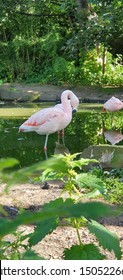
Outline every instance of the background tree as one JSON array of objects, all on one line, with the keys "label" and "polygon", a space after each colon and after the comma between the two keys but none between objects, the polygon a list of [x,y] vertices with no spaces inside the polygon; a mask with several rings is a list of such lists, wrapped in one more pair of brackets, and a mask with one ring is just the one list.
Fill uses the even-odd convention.
[{"label": "background tree", "polygon": [[[122,28],[123,18],[123,1],[119,0],[109,0],[105,1],[93,0],[64,0],[57,1],[50,0],[46,1],[36,0],[24,0],[20,1],[14,0],[0,0],[0,76],[1,82],[8,81],[8,82],[16,80],[30,82],[45,82],[58,84],[66,82],[73,83],[89,84],[108,83],[122,84],[123,82],[120,73],[122,74],[123,36]],[[109,76],[112,70],[112,80]]]}]

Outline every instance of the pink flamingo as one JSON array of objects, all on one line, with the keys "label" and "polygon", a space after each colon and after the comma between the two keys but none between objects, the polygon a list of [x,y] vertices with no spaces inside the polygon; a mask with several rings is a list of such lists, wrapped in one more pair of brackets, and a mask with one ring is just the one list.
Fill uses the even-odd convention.
[{"label": "pink flamingo", "polygon": [[122,109],[123,107],[123,102],[121,101],[117,98],[113,96],[114,97],[111,97],[108,101],[104,103],[103,107],[103,111],[106,111],[107,110],[111,112],[118,111]]},{"label": "pink flamingo", "polygon": [[48,136],[53,133],[57,131],[64,130],[64,128],[68,126],[71,121],[72,117],[72,111],[77,110],[77,108],[79,104],[79,100],[73,92],[69,90],[66,90],[62,93],[61,98],[61,103],[56,105],[53,107],[43,109],[39,111],[34,114],[19,127],[19,131],[23,132],[27,132],[34,131],[39,134],[42,135],[46,135],[44,147],[44,151],[46,155],[47,148]]}]

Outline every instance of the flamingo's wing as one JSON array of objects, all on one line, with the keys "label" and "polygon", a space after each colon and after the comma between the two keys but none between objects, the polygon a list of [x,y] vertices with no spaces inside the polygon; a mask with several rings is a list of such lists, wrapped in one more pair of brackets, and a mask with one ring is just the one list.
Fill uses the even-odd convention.
[{"label": "flamingo's wing", "polygon": [[40,127],[47,123],[49,124],[49,123],[53,121],[57,122],[59,118],[60,119],[62,120],[65,114],[63,110],[62,105],[61,107],[59,103],[59,106],[56,106],[52,108],[46,108],[39,111],[34,114],[20,126],[19,130],[26,131],[24,132],[29,131],[36,130],[40,125]]},{"label": "flamingo's wing", "polygon": [[24,125],[33,126],[38,126],[43,124],[49,119],[51,114],[52,114],[53,108],[46,108],[44,109],[43,109],[37,112],[30,117],[24,122]]}]

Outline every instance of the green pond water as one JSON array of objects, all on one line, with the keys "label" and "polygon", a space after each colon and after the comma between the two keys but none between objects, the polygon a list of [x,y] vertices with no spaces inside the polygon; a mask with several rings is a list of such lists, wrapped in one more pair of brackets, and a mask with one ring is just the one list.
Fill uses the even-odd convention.
[{"label": "green pond water", "polygon": [[[18,133],[18,129],[21,124],[31,115],[37,111],[46,107],[52,106],[55,104],[47,103],[37,104],[35,103],[31,104],[27,103],[13,104],[7,104],[1,103],[0,106],[0,158],[12,157],[17,158],[20,162],[20,166],[27,166],[41,160],[45,159],[43,148],[45,139],[45,136],[41,136],[34,132],[24,133]],[[49,157],[55,153],[61,153],[69,151],[71,153],[83,152],[82,151],[91,145],[96,145],[108,143],[107,142],[102,132],[102,126],[104,123],[107,129],[115,129],[123,133],[123,111],[117,112],[113,114],[113,116],[107,113],[102,113],[102,104],[86,104],[80,103],[79,109],[77,113],[73,115],[73,119],[69,126],[65,130],[65,145],[62,145],[62,137],[61,140],[61,146],[56,145],[57,139],[57,133],[51,134],[48,141],[48,149],[47,153]],[[123,145],[123,140],[116,144],[117,145]]]}]

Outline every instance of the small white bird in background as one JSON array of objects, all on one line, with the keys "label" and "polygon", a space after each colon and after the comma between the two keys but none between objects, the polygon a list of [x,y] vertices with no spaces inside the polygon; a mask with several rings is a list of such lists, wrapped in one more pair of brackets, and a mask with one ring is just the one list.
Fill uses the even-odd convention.
[{"label": "small white bird in background", "polygon": [[34,131],[39,134],[42,135],[46,135],[46,137],[44,147],[44,151],[46,156],[48,138],[49,134],[51,134],[57,131],[64,130],[64,128],[68,126],[72,119],[72,111],[76,111],[79,104],[79,100],[73,92],[69,90],[65,90],[61,95],[61,103],[56,105],[53,107],[43,109],[39,111],[34,114],[19,127],[19,131],[23,132],[27,132]]},{"label": "small white bird in background", "polygon": [[103,112],[107,111],[106,110],[110,112],[113,112],[121,110],[123,107],[123,102],[121,101],[117,98],[113,96],[114,97],[111,97],[108,101],[104,103],[103,108]]}]

